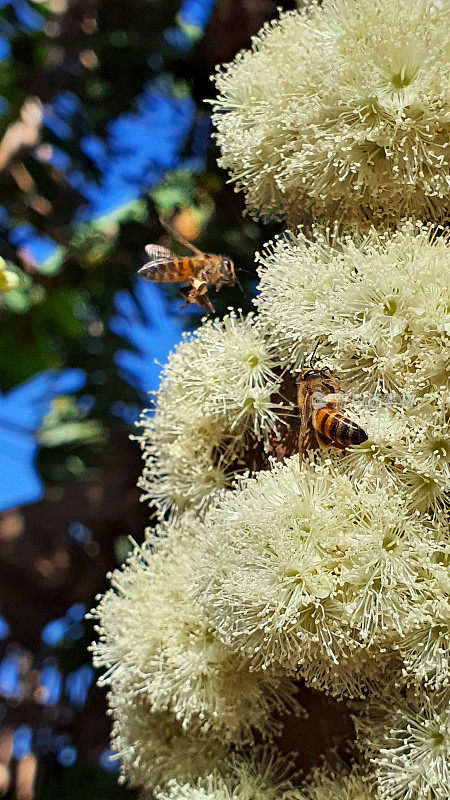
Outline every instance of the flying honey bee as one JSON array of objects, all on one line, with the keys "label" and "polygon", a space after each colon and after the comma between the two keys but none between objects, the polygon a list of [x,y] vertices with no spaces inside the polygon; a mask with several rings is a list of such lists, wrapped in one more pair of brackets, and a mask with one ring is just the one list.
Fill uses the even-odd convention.
[{"label": "flying honey bee", "polygon": [[343,408],[345,395],[340,388],[338,380],[334,376],[329,368],[322,369],[308,369],[296,377],[297,401],[300,412],[300,425],[298,439],[298,451],[301,466],[306,450],[319,447],[327,448],[332,446],[341,449],[351,445],[359,445],[368,439],[366,432],[358,425],[352,421],[339,410]]},{"label": "flying honey bee", "polygon": [[210,312],[215,311],[207,295],[208,287],[214,286],[217,292],[224,285],[234,286],[236,279],[234,265],[229,258],[219,255],[207,254],[197,248],[177,231],[171,228],[166,220],[160,219],[161,223],[179,243],[190,249],[194,255],[179,257],[166,248],[158,245],[147,245],[145,249],[151,260],[138,270],[138,274],[148,281],[159,283],[185,283],[189,285],[180,289],[180,293],[186,302],[182,308],[186,308],[191,303],[196,303]]}]

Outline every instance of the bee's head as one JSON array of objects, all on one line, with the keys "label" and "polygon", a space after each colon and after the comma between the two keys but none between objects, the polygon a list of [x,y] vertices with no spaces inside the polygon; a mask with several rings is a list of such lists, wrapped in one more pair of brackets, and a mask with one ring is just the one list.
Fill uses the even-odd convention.
[{"label": "bee's head", "polygon": [[329,378],[331,374],[331,371],[329,367],[325,367],[321,369],[309,369],[300,374],[300,380],[305,381],[316,380],[318,379]]},{"label": "bee's head", "polygon": [[234,285],[236,280],[235,274],[234,263],[230,259],[226,257],[222,257],[221,264],[221,270],[224,284]]}]

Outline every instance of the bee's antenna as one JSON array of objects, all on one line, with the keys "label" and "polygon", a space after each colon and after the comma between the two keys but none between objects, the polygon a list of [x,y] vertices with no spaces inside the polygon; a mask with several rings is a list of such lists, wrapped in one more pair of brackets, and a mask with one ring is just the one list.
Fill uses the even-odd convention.
[{"label": "bee's antenna", "polygon": [[320,343],[320,339],[319,339],[316,344],[312,353],[309,360],[309,366],[312,367],[312,363],[319,345]]},{"label": "bee's antenna", "polygon": [[235,278],[236,282],[240,289],[243,295],[245,295],[245,293],[242,286],[241,282],[240,282],[238,277],[237,276],[235,272]]}]

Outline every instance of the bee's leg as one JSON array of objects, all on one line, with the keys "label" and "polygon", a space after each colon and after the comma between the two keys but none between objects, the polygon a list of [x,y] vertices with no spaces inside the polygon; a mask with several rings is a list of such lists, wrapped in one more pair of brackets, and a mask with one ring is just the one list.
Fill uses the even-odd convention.
[{"label": "bee's leg", "polygon": [[301,467],[310,442],[311,399],[311,395],[309,391],[303,392],[301,384],[298,384],[297,389],[297,401],[300,413],[300,423],[298,435],[298,445],[299,463]]},{"label": "bee's leg", "polygon": [[202,251],[197,248],[192,242],[185,237],[162,216],[160,216],[159,220],[163,228],[171,235],[181,244],[188,248],[195,254],[200,256],[204,255]]},{"label": "bee's leg", "polygon": [[195,302],[199,305],[204,308],[210,313],[214,313],[214,309],[207,295],[208,286],[206,282],[197,278],[196,278],[191,281],[192,288],[190,291],[193,298],[194,298],[192,302]]},{"label": "bee's leg", "polygon": [[306,457],[306,454],[311,451],[319,449],[319,445],[316,432],[310,424],[305,434],[300,447],[299,448],[299,459],[301,455],[300,467],[303,461]]},{"label": "bee's leg", "polygon": [[208,288],[206,282],[203,281],[197,278],[195,278],[191,280],[191,285],[196,294],[200,296],[206,294]]},{"label": "bee's leg", "polygon": [[182,306],[182,309],[186,308],[189,304],[197,303],[196,304],[208,311],[208,313],[214,312],[214,309],[208,298],[206,294],[202,293],[198,293],[195,288],[184,287],[180,289],[180,294],[186,300],[185,305]]},{"label": "bee's leg", "polygon": [[190,304],[196,302],[196,294],[194,290],[188,287],[184,287],[179,290],[181,295],[186,302],[181,308],[184,309]]},{"label": "bee's leg", "polygon": [[214,313],[214,308],[206,294],[202,295],[198,295],[195,302],[199,305],[204,308],[209,312],[207,313]]}]

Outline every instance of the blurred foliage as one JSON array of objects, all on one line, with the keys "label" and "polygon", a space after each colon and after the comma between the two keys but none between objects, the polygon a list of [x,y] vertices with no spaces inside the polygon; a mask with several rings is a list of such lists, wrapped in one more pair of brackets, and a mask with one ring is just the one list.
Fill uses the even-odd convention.
[{"label": "blurred foliage", "polygon": [[117,775],[112,776],[100,770],[84,765],[77,765],[67,769],[60,769],[53,777],[51,783],[42,787],[40,797],[44,800],[59,800],[63,798],[67,800],[86,800],[86,787],[89,787],[89,797],[98,800],[118,800],[125,796],[132,800],[137,797],[137,793],[129,790],[125,793],[123,789],[117,785]]},{"label": "blurred foliage", "polygon": [[[242,217],[242,203],[217,167],[205,99],[213,93],[209,77],[215,64],[232,58],[280,4],[265,0],[0,0],[0,255],[17,283],[0,297],[0,462],[10,481],[0,480],[0,579],[3,589],[0,598],[0,793],[30,797],[109,799],[127,795],[107,763],[108,728],[102,692],[94,688],[86,649],[93,631],[77,616],[105,586],[105,573],[127,556],[130,534],[139,540],[149,519],[135,487],[140,455],[128,436],[133,421],[157,384],[159,368],[183,329],[198,325],[202,310],[180,311],[182,301],[175,287],[157,288],[134,277],[145,258],[144,245],[156,241],[184,253],[161,229],[157,215],[164,214],[202,250],[230,255],[246,291],[225,289],[211,298],[219,316],[230,304],[249,310],[254,279],[253,253],[276,232]],[[26,459],[30,499],[23,488],[20,503],[42,500],[17,509],[17,469]],[[13,392],[21,396],[20,414],[11,411]]]}]

